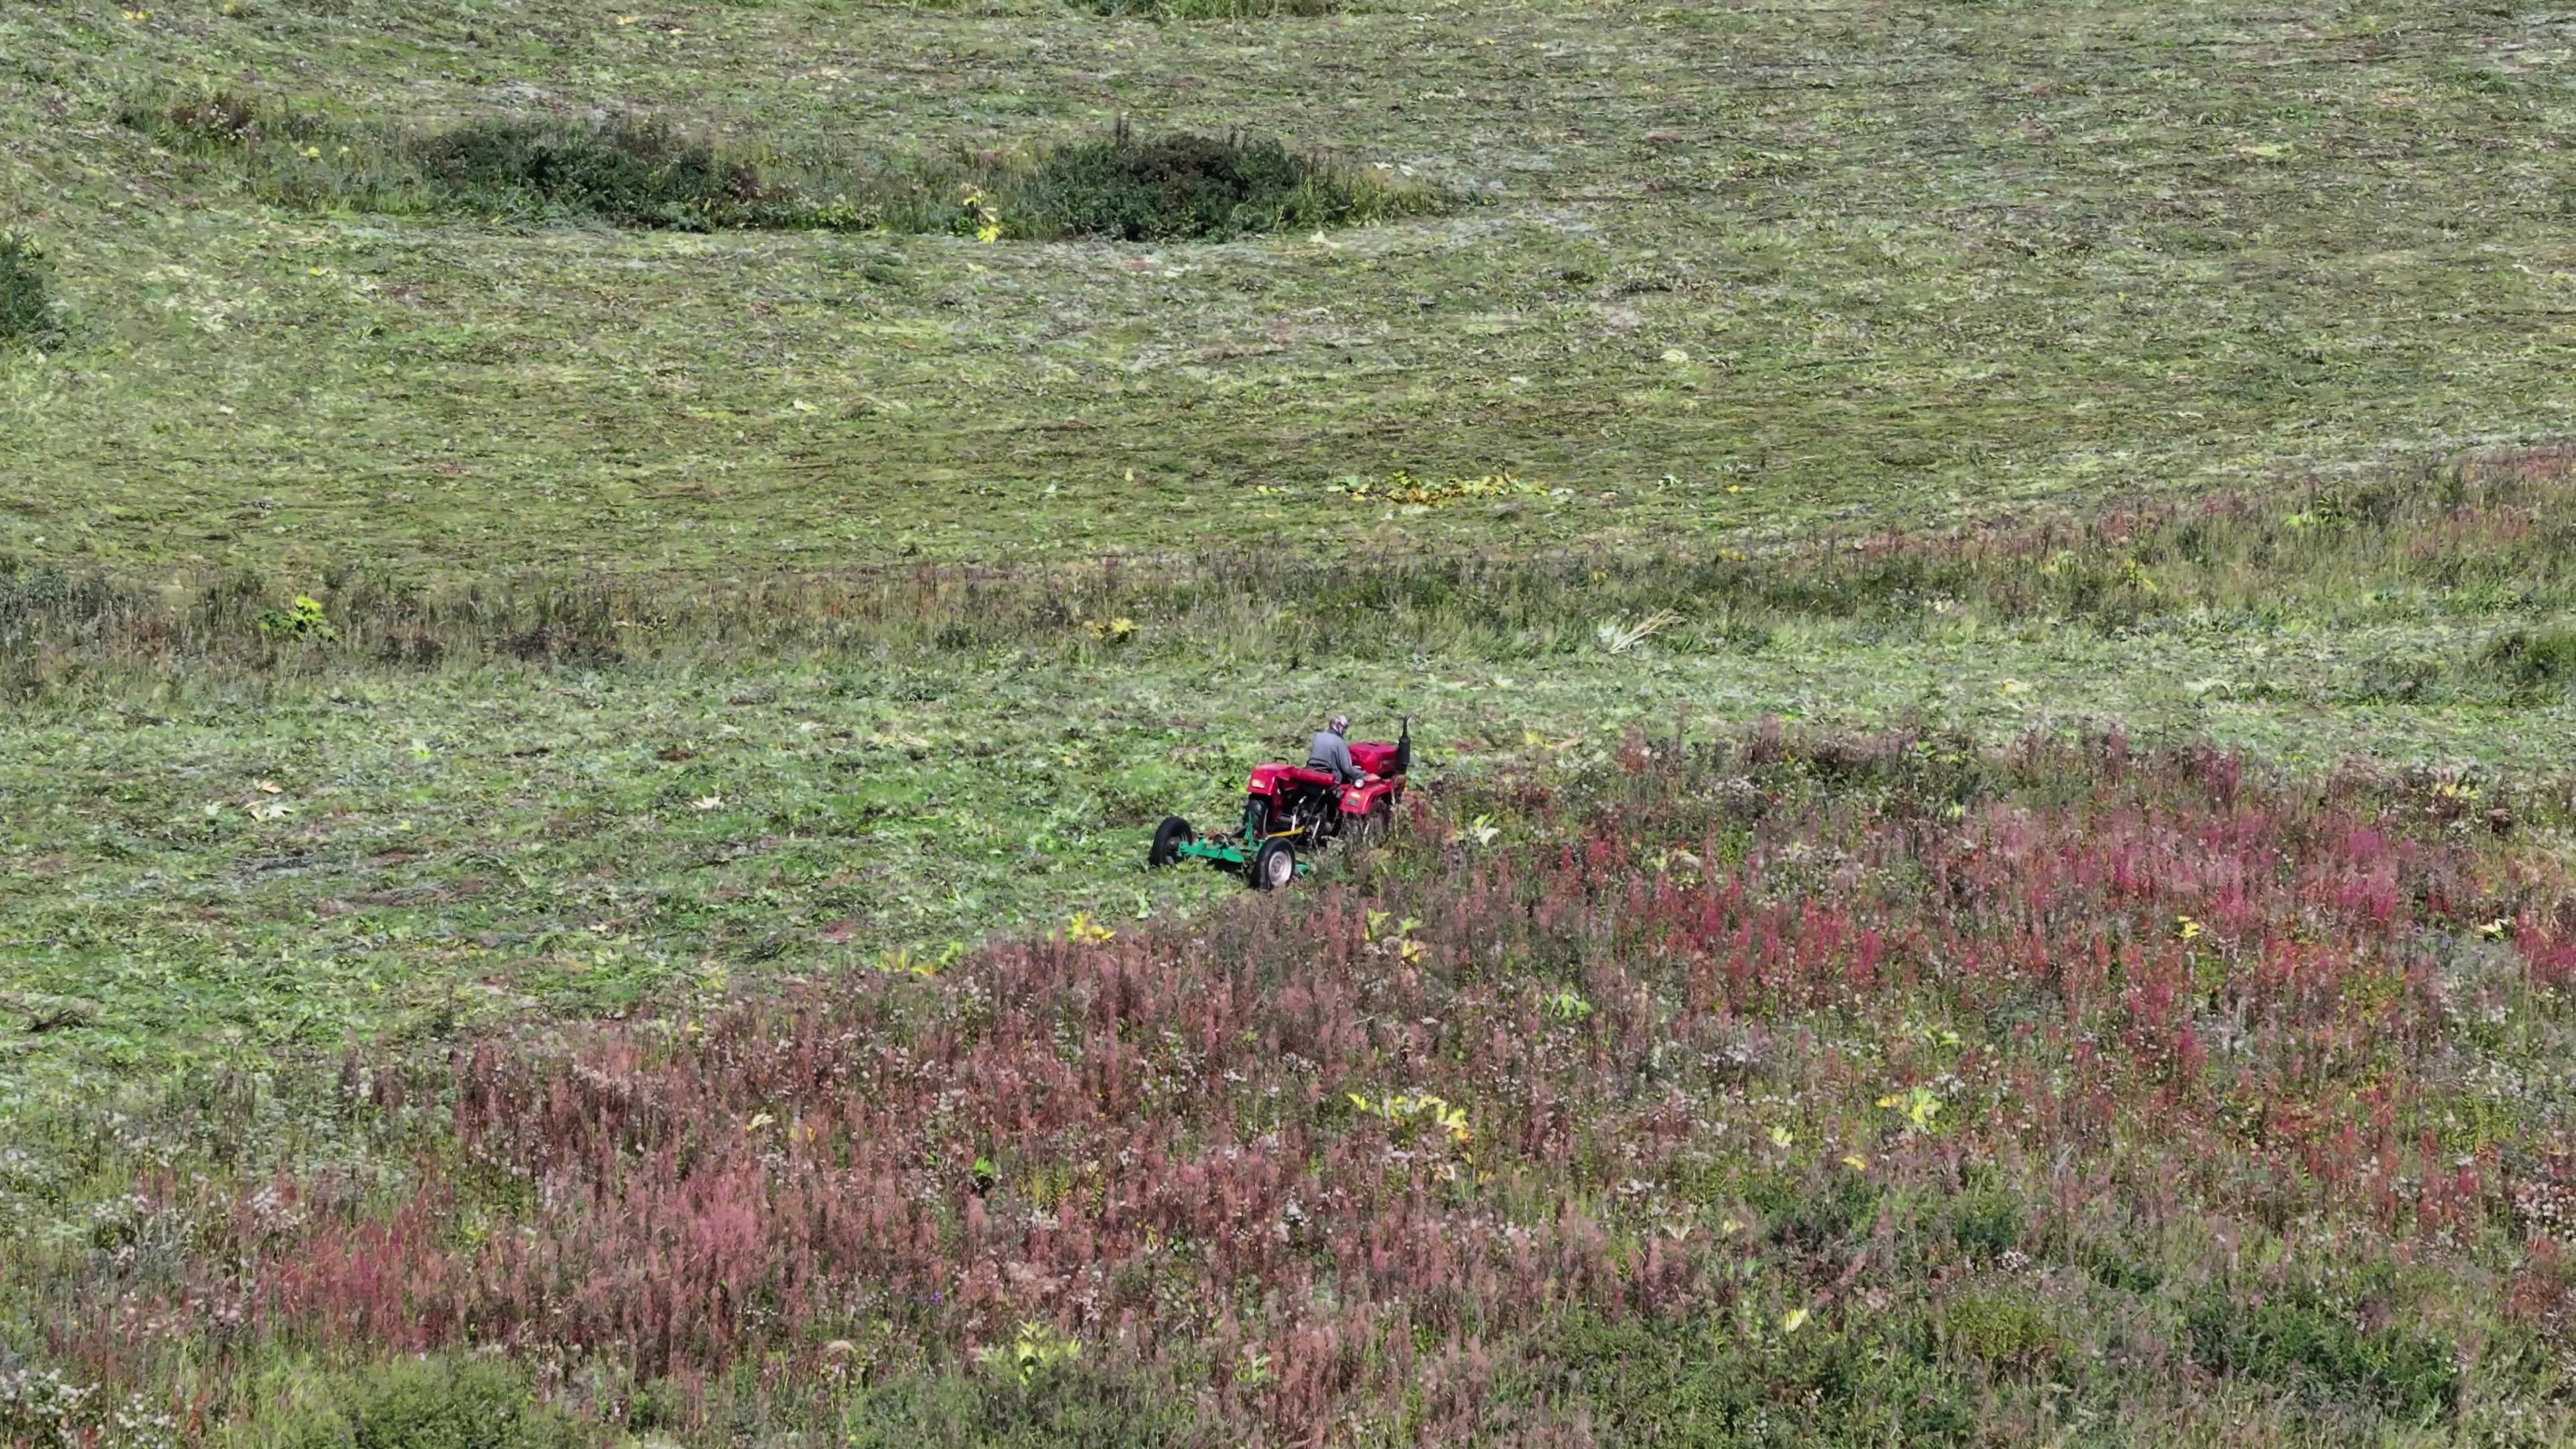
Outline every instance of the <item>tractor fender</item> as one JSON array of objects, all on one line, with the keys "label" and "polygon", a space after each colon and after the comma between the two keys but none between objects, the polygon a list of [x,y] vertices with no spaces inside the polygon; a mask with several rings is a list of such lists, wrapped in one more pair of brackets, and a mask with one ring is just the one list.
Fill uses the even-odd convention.
[{"label": "tractor fender", "polygon": [[1345,815],[1366,816],[1381,802],[1391,800],[1396,792],[1396,781],[1378,780],[1350,787],[1342,793],[1339,803],[1339,812]]}]

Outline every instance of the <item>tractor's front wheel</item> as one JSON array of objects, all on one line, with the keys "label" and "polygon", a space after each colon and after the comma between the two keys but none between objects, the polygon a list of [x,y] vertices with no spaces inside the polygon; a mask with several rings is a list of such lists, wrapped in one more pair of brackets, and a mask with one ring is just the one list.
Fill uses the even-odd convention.
[{"label": "tractor's front wheel", "polygon": [[1156,831],[1149,851],[1148,862],[1149,868],[1167,867],[1176,864],[1180,858],[1179,847],[1197,840],[1196,832],[1186,819],[1175,815],[1165,817]]},{"label": "tractor's front wheel", "polygon": [[1360,819],[1349,823],[1348,828],[1353,844],[1363,848],[1374,847],[1384,842],[1392,829],[1392,808],[1389,801],[1380,798]]},{"label": "tractor's front wheel", "polygon": [[1270,891],[1284,888],[1293,882],[1297,868],[1296,854],[1292,843],[1285,839],[1275,838],[1261,844],[1251,864],[1248,879],[1254,890]]}]

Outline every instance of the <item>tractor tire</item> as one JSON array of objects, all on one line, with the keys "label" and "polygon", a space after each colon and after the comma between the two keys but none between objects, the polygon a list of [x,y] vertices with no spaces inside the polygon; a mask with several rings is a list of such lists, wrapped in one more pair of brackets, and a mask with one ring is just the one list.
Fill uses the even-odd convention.
[{"label": "tractor tire", "polygon": [[1187,820],[1178,816],[1167,816],[1160,824],[1153,838],[1147,862],[1149,868],[1163,868],[1176,864],[1180,858],[1178,847],[1197,840],[1196,832]]},{"label": "tractor tire", "polygon": [[1363,849],[1376,847],[1384,843],[1392,831],[1392,808],[1390,802],[1381,799],[1351,827],[1353,844]]},{"label": "tractor tire", "polygon": [[1297,869],[1296,851],[1288,839],[1274,838],[1261,845],[1249,867],[1246,878],[1254,890],[1269,891],[1283,888],[1294,881]]}]

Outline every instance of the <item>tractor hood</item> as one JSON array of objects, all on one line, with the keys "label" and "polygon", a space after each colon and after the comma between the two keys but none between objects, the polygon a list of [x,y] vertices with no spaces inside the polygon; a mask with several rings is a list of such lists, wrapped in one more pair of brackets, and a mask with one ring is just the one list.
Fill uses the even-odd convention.
[{"label": "tractor hood", "polygon": [[1399,740],[1395,742],[1352,742],[1349,747],[1355,764],[1372,774],[1384,777],[1402,776],[1409,772],[1411,745],[1408,719],[1405,723]]}]

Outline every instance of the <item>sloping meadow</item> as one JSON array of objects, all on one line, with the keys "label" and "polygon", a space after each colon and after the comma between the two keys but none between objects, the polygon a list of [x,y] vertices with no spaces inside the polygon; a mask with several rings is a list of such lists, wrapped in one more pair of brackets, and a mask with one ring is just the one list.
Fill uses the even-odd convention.
[{"label": "sloping meadow", "polygon": [[[89,1241],[12,1272],[19,1314],[47,1326],[42,1358],[104,1405],[202,1427],[300,1402],[350,1419],[436,1397],[439,1366],[493,1353],[537,1390],[558,1431],[784,1429],[855,1443],[1958,1443],[1995,1441],[2262,1442],[2562,1434],[2576,1170],[2563,1123],[2576,904],[2528,822],[2435,776],[2272,781],[2230,756],[2035,739],[2000,754],[1920,735],[1849,744],[1764,733],[1712,748],[1630,738],[1614,766],[1501,780],[1417,803],[1402,839],[1299,890],[1165,928],[1098,922],[681,1017],[470,1047],[433,1066],[357,1050],[305,1133],[334,1153],[254,1148],[223,1164],[102,1144],[100,1173],[130,1175]],[[371,1362],[427,1354],[389,1399]],[[247,1106],[189,1108],[210,1141]]]}]

